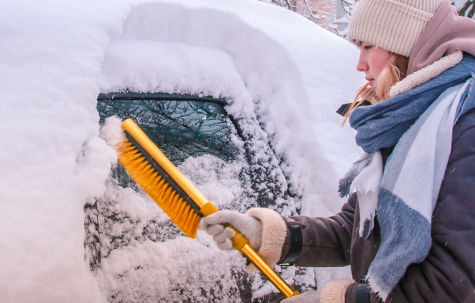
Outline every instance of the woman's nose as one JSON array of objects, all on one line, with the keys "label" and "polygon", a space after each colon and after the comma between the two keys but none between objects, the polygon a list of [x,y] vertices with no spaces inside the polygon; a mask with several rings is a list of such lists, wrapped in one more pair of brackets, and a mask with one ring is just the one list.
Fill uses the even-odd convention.
[{"label": "woman's nose", "polygon": [[365,59],[365,57],[364,59],[361,53],[358,62],[356,66],[356,68],[359,72],[363,72],[367,70],[368,69],[368,65]]}]

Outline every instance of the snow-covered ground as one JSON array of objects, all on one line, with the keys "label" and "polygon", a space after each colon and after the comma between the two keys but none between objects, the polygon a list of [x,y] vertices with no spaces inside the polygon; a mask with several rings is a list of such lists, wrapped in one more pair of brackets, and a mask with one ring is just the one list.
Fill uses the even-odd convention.
[{"label": "snow-covered ground", "polygon": [[[95,107],[98,93],[127,89],[209,95],[228,99],[227,113],[242,121],[241,126],[259,142],[271,142],[275,156],[273,160],[284,174],[275,176],[276,181],[287,186],[299,197],[297,201],[281,201],[290,207],[278,209],[285,215],[293,213],[292,205],[297,205],[305,215],[329,215],[339,210],[342,202],[336,195],[338,179],[359,155],[350,128],[340,128],[341,118],[334,113],[341,103],[351,102],[354,90],[364,79],[356,73],[357,50],[351,44],[287,10],[251,0],[113,1],[47,1],[8,0],[0,2],[0,84],[2,116],[0,203],[0,302],[34,302],[175,301],[187,299],[197,302],[210,300],[202,293],[213,293],[220,282],[221,301],[230,301],[238,290],[230,269],[242,267],[245,261],[237,254],[218,251],[208,236],[200,232],[196,241],[179,236],[173,240],[161,242],[133,238],[131,244],[112,251],[97,270],[91,273],[84,247],[84,205],[93,203],[97,197],[112,196],[116,207],[128,213],[131,224],[139,224],[153,217],[166,222],[166,217],[145,198],[129,189],[114,188],[107,180],[116,156],[99,135],[99,117]],[[186,160],[180,167],[217,206],[225,207],[245,191],[235,182],[241,163],[222,164],[216,159],[204,158]],[[297,270],[291,267],[283,269],[282,276],[289,281],[312,287],[341,273],[325,269]],[[255,297],[273,291],[256,276],[252,282]],[[211,177],[204,177],[195,167],[211,172]]]}]

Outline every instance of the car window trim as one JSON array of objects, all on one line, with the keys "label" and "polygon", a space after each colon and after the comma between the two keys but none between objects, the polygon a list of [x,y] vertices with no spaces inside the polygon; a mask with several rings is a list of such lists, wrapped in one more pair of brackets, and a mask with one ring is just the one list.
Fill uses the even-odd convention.
[{"label": "car window trim", "polygon": [[215,103],[223,107],[227,105],[226,100],[205,96],[200,96],[184,94],[178,94],[156,93],[138,93],[116,92],[112,92],[110,93],[100,93],[98,97],[97,96],[97,101],[105,101],[112,100],[110,101],[123,100],[157,100],[184,101],[207,102]]},{"label": "car window trim", "polygon": [[[223,107],[229,104],[223,99],[215,98],[207,96],[200,96],[188,94],[181,94],[173,93],[175,94],[165,93],[148,93],[114,92],[110,92],[108,93],[100,93],[97,98],[97,101],[136,100],[167,100],[188,101],[207,102],[211,102],[219,105]],[[227,117],[229,118],[235,129],[238,135],[243,142],[246,142],[246,139],[241,128],[239,124],[233,116],[227,113]],[[247,162],[250,163],[250,156],[246,154],[245,158]],[[268,142],[265,143],[269,144]]]}]

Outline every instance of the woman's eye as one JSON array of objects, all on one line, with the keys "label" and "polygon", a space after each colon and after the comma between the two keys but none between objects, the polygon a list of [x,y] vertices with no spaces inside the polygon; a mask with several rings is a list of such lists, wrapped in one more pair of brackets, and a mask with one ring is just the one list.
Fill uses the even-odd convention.
[{"label": "woman's eye", "polygon": [[364,46],[365,51],[366,50],[368,50],[373,46],[369,45],[366,45],[368,46]]}]

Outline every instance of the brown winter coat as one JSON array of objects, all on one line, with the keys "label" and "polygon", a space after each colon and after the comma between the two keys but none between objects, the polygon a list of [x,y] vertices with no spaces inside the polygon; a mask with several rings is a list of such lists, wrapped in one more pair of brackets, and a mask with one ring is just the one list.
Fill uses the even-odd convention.
[{"label": "brown winter coat", "polygon": [[[432,247],[429,254],[422,263],[410,265],[403,277],[385,302],[475,302],[475,108],[462,116],[454,127],[451,153],[435,210],[433,214],[432,229]],[[380,229],[376,218],[374,228],[367,240],[358,236],[359,210],[356,194],[352,194],[344,205],[340,213],[328,218],[312,218],[300,216],[292,217],[295,221],[287,224],[301,226],[303,241],[302,251],[293,264],[300,266],[321,267],[351,266],[353,279],[358,282],[363,282],[380,244]],[[355,295],[357,283],[350,285],[346,293],[346,303],[356,303]],[[282,256],[287,256],[291,242],[289,232],[282,251]],[[371,302],[379,302],[376,294],[371,294]]]}]

